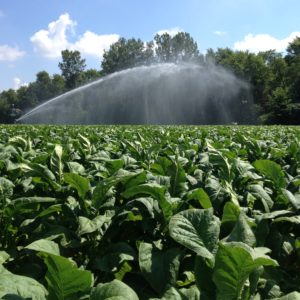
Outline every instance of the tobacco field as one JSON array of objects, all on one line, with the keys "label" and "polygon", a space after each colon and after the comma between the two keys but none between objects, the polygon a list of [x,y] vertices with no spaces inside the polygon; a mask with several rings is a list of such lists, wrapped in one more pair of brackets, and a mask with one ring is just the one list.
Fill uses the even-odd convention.
[{"label": "tobacco field", "polygon": [[300,299],[300,127],[194,126],[35,126],[13,125],[0,127],[0,298],[13,300],[28,299],[48,299],[52,300],[87,299],[134,300],[138,299],[251,300],[269,299],[292,300]]}]

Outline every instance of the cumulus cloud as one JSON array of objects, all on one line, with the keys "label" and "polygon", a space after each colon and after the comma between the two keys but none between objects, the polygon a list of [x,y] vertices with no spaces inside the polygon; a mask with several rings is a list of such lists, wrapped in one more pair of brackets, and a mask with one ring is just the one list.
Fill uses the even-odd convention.
[{"label": "cumulus cloud", "polygon": [[[98,57],[103,55],[104,50],[108,49],[110,45],[119,39],[119,35],[115,34],[99,35],[90,31],[86,31],[82,36],[78,37],[75,34],[75,29],[77,22],[71,19],[68,13],[65,13],[58,18],[58,20],[54,21],[49,24],[47,29],[43,29],[36,32],[30,39],[34,46],[35,51],[48,58],[57,58],[61,56],[61,51],[67,49],[80,51],[84,55],[94,56]],[[70,42],[69,39],[72,36],[78,39],[74,42]]]},{"label": "cumulus cloud", "polygon": [[29,84],[23,81],[19,78],[18,77],[14,77],[13,79],[14,87],[15,90],[19,89],[21,86],[26,86]]},{"label": "cumulus cloud", "polygon": [[0,61],[14,61],[24,56],[25,54],[25,52],[20,50],[16,47],[11,47],[7,45],[0,45]]},{"label": "cumulus cloud", "polygon": [[70,48],[70,44],[67,38],[67,32],[73,32],[77,22],[71,21],[69,14],[66,13],[60,16],[58,20],[50,23],[47,30],[42,29],[35,33],[30,39],[34,46],[34,50],[40,53],[44,56],[50,58],[55,58],[60,56],[62,50]]},{"label": "cumulus cloud", "polygon": [[75,49],[81,52],[91,56],[97,56],[95,57],[103,56],[104,50],[105,50],[109,49],[110,45],[114,43],[119,39],[119,34],[98,35],[90,31],[86,31],[83,35],[71,48]]},{"label": "cumulus cloud", "polygon": [[254,35],[250,33],[244,37],[244,39],[240,41],[235,42],[234,45],[234,50],[241,50],[243,51],[248,50],[251,52],[257,53],[261,51],[274,50],[278,51],[276,52],[281,52],[285,51],[289,43],[293,41],[297,36],[300,36],[300,32],[293,32],[287,37],[282,39],[278,39],[267,34],[260,34]]},{"label": "cumulus cloud", "polygon": [[161,34],[167,33],[172,37],[176,35],[178,33],[184,31],[182,30],[178,27],[173,27],[175,28],[164,29],[157,31],[156,34],[163,35]]},{"label": "cumulus cloud", "polygon": [[227,34],[227,33],[228,32],[224,31],[217,30],[213,32],[215,35],[219,36],[223,36]]}]

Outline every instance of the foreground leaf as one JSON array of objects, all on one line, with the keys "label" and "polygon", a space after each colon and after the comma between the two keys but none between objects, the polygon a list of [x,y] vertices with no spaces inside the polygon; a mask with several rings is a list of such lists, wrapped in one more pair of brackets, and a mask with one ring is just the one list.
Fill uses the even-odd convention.
[{"label": "foreground leaf", "polygon": [[64,257],[50,254],[41,254],[41,256],[44,256],[44,261],[47,266],[48,270],[45,277],[47,281],[48,285],[49,295],[49,300],[73,299],[77,299],[78,292],[88,293],[91,287],[92,283],[92,275],[90,271],[82,270],[77,268],[76,264]]},{"label": "foreground leaf", "polygon": [[216,257],[215,266],[213,276],[213,280],[217,287],[217,299],[235,300],[240,299],[241,294],[245,283],[252,271],[261,266],[276,266],[278,265],[276,261],[265,255],[265,249],[257,248],[254,250],[245,244],[236,242],[229,243],[220,244]]},{"label": "foreground leaf", "polygon": [[64,175],[64,179],[66,183],[67,183],[77,190],[78,194],[80,198],[84,199],[86,194],[89,190],[89,180],[77,174],[71,173],[65,173]]},{"label": "foreground leaf", "polygon": [[124,283],[116,279],[108,283],[101,283],[96,286],[93,290],[91,294],[90,300],[107,300],[105,299],[114,300],[139,300],[138,296],[137,295],[129,286]]},{"label": "foreground leaf", "polygon": [[142,243],[139,248],[139,264],[142,272],[147,281],[148,281],[154,290],[161,294],[163,293],[168,285],[175,285],[179,268],[179,261],[180,253],[179,249],[173,248],[161,251],[153,247],[152,244]]},{"label": "foreground leaf", "polygon": [[169,229],[170,235],[175,241],[193,251],[200,256],[206,258],[210,259],[212,261],[214,260],[214,256],[212,252],[215,250],[216,245],[219,238],[220,226],[220,221],[217,217],[213,215],[213,209],[189,209],[181,212],[172,217],[169,224]]},{"label": "foreground leaf", "polygon": [[35,241],[24,248],[40,252],[44,252],[49,254],[60,255],[60,252],[58,244],[50,240],[42,239]]},{"label": "foreground leaf", "polygon": [[281,166],[274,162],[270,160],[258,160],[253,163],[253,164],[256,169],[265,176],[273,181],[275,186],[279,188],[283,188],[286,186],[286,182],[283,171],[282,172]]},{"label": "foreground leaf", "polygon": [[45,287],[35,280],[29,277],[22,276],[13,274],[0,265],[0,298],[1,298],[8,294],[18,295],[19,296],[27,299],[38,300],[45,300],[47,293]]}]

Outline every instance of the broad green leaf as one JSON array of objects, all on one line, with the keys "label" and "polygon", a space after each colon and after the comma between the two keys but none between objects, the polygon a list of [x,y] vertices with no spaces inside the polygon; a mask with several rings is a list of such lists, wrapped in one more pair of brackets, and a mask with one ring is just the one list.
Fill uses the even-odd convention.
[{"label": "broad green leaf", "polygon": [[179,292],[181,294],[182,300],[198,300],[202,299],[202,297],[200,291],[196,286],[192,286],[192,287],[180,289]]},{"label": "broad green leaf", "polygon": [[274,299],[276,300],[299,300],[300,298],[300,293],[296,291],[292,292],[286,295],[279,298]]},{"label": "broad green leaf", "polygon": [[192,190],[187,193],[187,200],[189,200],[193,199],[197,200],[204,209],[211,208],[212,206],[210,199],[206,192],[201,188],[197,188],[197,189]]},{"label": "broad green leaf", "polygon": [[214,282],[213,284],[212,277],[213,271],[212,266],[208,264],[208,262],[204,258],[197,255],[195,258],[194,270],[196,282],[196,284],[198,288],[201,292],[201,296],[205,299],[215,299],[216,288]]},{"label": "broad green leaf", "polygon": [[11,198],[11,197],[13,194],[13,189],[15,185],[9,180],[3,177],[0,177],[0,203],[6,199],[4,198]]},{"label": "broad green leaf", "polygon": [[27,174],[27,176],[36,177],[40,177],[46,180],[47,182],[52,183],[52,181],[55,181],[55,176],[47,166],[35,163],[30,163],[29,166],[31,169]]},{"label": "broad green leaf", "polygon": [[220,171],[220,179],[225,180],[228,182],[232,181],[231,180],[231,167],[229,163],[227,158],[220,153],[220,152],[216,150],[211,146],[209,146],[209,153],[208,151],[209,157],[209,161],[214,167]]},{"label": "broad green leaf", "polygon": [[262,178],[257,174],[254,172],[256,171],[255,169],[248,161],[244,161],[238,158],[234,160],[234,166],[237,170],[241,177],[246,178],[257,179]]},{"label": "broad green leaf", "polygon": [[168,285],[175,285],[177,278],[177,274],[179,270],[179,258],[181,254],[180,249],[172,248],[164,250],[159,250],[155,248],[152,244],[146,243],[141,243],[139,249],[139,264],[143,275],[152,287],[157,293],[162,294],[165,290]]},{"label": "broad green leaf", "polygon": [[240,214],[240,210],[239,206],[235,205],[234,203],[229,201],[230,202],[226,202],[226,203],[223,210],[222,221],[222,225],[231,225],[235,224],[238,219]]},{"label": "broad green leaf", "polygon": [[59,300],[63,299],[68,300],[76,299],[79,292],[89,293],[90,289],[92,285],[92,275],[90,271],[82,270],[77,268],[76,264],[64,257],[50,254],[41,253],[40,255],[44,258],[44,261],[47,266],[48,270],[45,276],[48,286],[49,296],[48,300]]},{"label": "broad green leaf", "polygon": [[261,185],[257,184],[252,184],[247,187],[247,189],[254,197],[262,202],[264,209],[264,211],[268,213],[272,208],[274,203],[270,196]]},{"label": "broad green leaf", "polygon": [[300,210],[300,196],[299,192],[298,194],[293,194],[289,191],[285,189],[281,189],[282,193],[284,196],[291,204],[295,210]]},{"label": "broad green leaf", "polygon": [[9,259],[10,255],[5,251],[0,251],[0,265],[2,265],[5,261]]},{"label": "broad green leaf", "polygon": [[32,243],[26,246],[25,249],[28,249],[40,252],[44,252],[49,254],[60,255],[60,252],[58,244],[50,240],[42,239],[35,241]]},{"label": "broad green leaf", "polygon": [[78,235],[80,236],[87,233],[91,233],[97,231],[101,231],[101,227],[106,223],[109,223],[111,219],[111,218],[105,215],[100,215],[91,220],[85,217],[81,216],[80,215],[78,221],[79,225],[78,230]]},{"label": "broad green leaf", "polygon": [[17,295],[26,299],[39,300],[44,300],[48,299],[47,296],[47,291],[44,286],[35,280],[29,277],[17,275],[12,273],[7,270],[0,264],[0,295],[1,299],[8,294],[12,294]]},{"label": "broad green leaf", "polygon": [[78,194],[80,198],[84,199],[86,194],[89,190],[89,180],[77,174],[69,173],[65,173],[64,175],[64,179],[66,183],[67,183],[77,190]]},{"label": "broad green leaf", "polygon": [[256,244],[256,239],[254,234],[247,222],[247,218],[243,212],[241,212],[235,226],[230,234],[227,238],[226,240],[229,242],[242,242],[250,246],[254,246],[255,242]]},{"label": "broad green leaf", "polygon": [[102,271],[109,272],[115,272],[120,269],[120,266],[125,262],[134,260],[136,256],[136,254],[132,247],[128,244],[123,242],[121,242],[114,244],[110,245],[104,255],[100,257],[99,258],[98,256],[93,264],[93,268],[98,269]]},{"label": "broad green leaf", "polygon": [[148,184],[144,184],[130,187],[129,189],[125,190],[122,194],[123,197],[127,199],[136,196],[151,195],[154,199],[158,200],[160,206],[166,219],[169,219],[172,214],[172,206],[168,201],[165,196],[166,188],[157,184],[150,183]]},{"label": "broad green leaf", "polygon": [[138,296],[137,295],[134,291],[134,290],[124,283],[116,279],[108,283],[101,283],[96,286],[92,291],[90,299],[91,300],[139,300]]},{"label": "broad green leaf", "polygon": [[253,163],[254,166],[258,171],[269,179],[273,181],[275,186],[278,188],[284,188],[287,184],[284,174],[284,173],[280,165],[279,165],[273,161],[269,160],[258,160]]},{"label": "broad green leaf", "polygon": [[193,251],[198,255],[202,257],[207,258],[212,261],[214,260],[213,252],[214,252],[219,238],[220,226],[220,221],[217,217],[213,215],[213,209],[190,209],[181,212],[173,216],[170,221],[169,226],[169,231],[170,235],[175,241]]},{"label": "broad green leaf", "polygon": [[217,299],[220,300],[224,299],[229,300],[236,300],[240,298],[246,280],[249,279],[250,273],[260,266],[276,266],[278,265],[276,261],[265,255],[265,250],[262,251],[259,249],[255,251],[250,247],[243,243],[237,242],[233,242],[229,243],[220,243],[216,256],[214,271],[213,276],[213,280],[217,288]]},{"label": "broad green leaf", "polygon": [[79,163],[74,161],[69,161],[71,162],[67,162],[68,170],[69,168],[70,173],[73,173],[81,175],[85,173],[85,169],[83,165]]},{"label": "broad green leaf", "polygon": [[274,220],[272,221],[276,223],[277,222],[288,222],[296,224],[300,224],[300,215],[296,216],[282,217],[277,218]]},{"label": "broad green leaf", "polygon": [[124,160],[120,159],[112,159],[114,160],[110,160],[106,161],[105,165],[108,170],[109,170],[109,174],[112,175],[114,174],[124,166]]}]

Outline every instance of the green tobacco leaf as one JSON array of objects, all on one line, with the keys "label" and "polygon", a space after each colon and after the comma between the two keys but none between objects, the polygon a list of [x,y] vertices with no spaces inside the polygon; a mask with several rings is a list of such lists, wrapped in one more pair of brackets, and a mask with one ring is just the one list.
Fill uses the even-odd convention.
[{"label": "green tobacco leaf", "polygon": [[108,170],[109,170],[109,174],[112,175],[114,174],[124,166],[124,160],[122,159],[112,159],[114,160],[110,160],[106,161],[105,165]]},{"label": "green tobacco leaf", "polygon": [[89,180],[77,174],[71,173],[65,173],[64,175],[64,179],[66,183],[67,183],[77,190],[78,194],[80,198],[84,199],[86,194],[89,190]]},{"label": "green tobacco leaf", "polygon": [[170,235],[175,241],[193,251],[197,254],[202,257],[207,258],[213,261],[214,259],[213,251],[215,250],[217,242],[219,238],[220,226],[220,221],[217,217],[213,215],[213,209],[190,209],[181,212],[173,216],[170,221],[169,226],[169,231]]},{"label": "green tobacco leaf", "polygon": [[42,256],[46,265],[47,265],[48,270],[45,277],[47,281],[48,285],[49,296],[48,300],[59,300],[63,299],[67,300],[77,299],[78,292],[89,293],[90,289],[92,285],[92,275],[90,271],[78,269],[75,263],[64,257],[50,254],[45,254],[41,252],[40,256]]},{"label": "green tobacco leaf", "polygon": [[295,210],[300,210],[300,194],[295,194],[295,195],[293,194],[289,191],[285,189],[281,189],[282,193],[284,196],[291,204]]},{"label": "green tobacco leaf", "polygon": [[[202,299],[201,296],[200,290],[195,286],[192,286],[192,287],[180,289],[179,292],[181,294],[182,300],[198,300]],[[203,298],[204,300],[204,297]]]},{"label": "green tobacco leaf", "polygon": [[60,255],[60,252],[58,244],[50,240],[42,239],[35,241],[32,243],[26,246],[25,249],[35,250],[35,251],[48,253],[49,254]]},{"label": "green tobacco leaf", "polygon": [[292,292],[286,295],[279,298],[274,299],[276,300],[299,300],[300,298],[300,293],[296,291],[294,292]]},{"label": "green tobacco leaf", "polygon": [[215,299],[215,289],[216,289],[215,285],[212,280],[212,276],[213,270],[207,263],[207,262],[204,258],[197,255],[195,259],[195,263],[194,268],[196,282],[197,286],[201,292],[201,297],[202,295],[204,299]]},{"label": "green tobacco leaf", "polygon": [[40,177],[44,179],[49,182],[55,181],[55,175],[49,170],[47,166],[35,163],[30,163],[29,166],[32,169],[26,174],[29,176],[36,177]]},{"label": "green tobacco leaf", "polygon": [[256,239],[254,234],[247,222],[247,218],[243,212],[241,212],[235,226],[230,234],[227,239],[228,242],[242,242],[248,245],[248,246],[252,246],[256,243]]},{"label": "green tobacco leaf", "polygon": [[55,147],[53,152],[50,158],[50,163],[51,169],[57,176],[60,183],[62,182],[63,178],[63,165],[62,158],[63,150],[62,146],[57,144]]},{"label": "green tobacco leaf", "polygon": [[254,197],[262,202],[264,209],[265,212],[270,212],[271,208],[272,208],[274,203],[270,196],[261,185],[257,184],[252,184],[247,187],[247,189]]},{"label": "green tobacco leaf", "polygon": [[6,252],[4,251],[0,251],[0,265],[2,265],[5,261],[9,259],[10,255]]},{"label": "green tobacco leaf", "polygon": [[112,218],[105,216],[107,215],[100,215],[91,220],[85,217],[81,216],[79,216],[79,220],[78,235],[80,236],[87,233],[91,233],[96,231],[98,230],[100,231],[104,223],[108,223],[111,219]]},{"label": "green tobacco leaf", "polygon": [[212,206],[212,204],[209,197],[205,191],[201,188],[197,188],[197,189],[192,190],[187,193],[187,200],[189,200],[193,199],[197,200],[204,209],[211,208]]},{"label": "green tobacco leaf", "polygon": [[282,170],[281,166],[274,162],[270,160],[258,160],[253,163],[253,164],[256,169],[262,174],[274,182],[274,185],[278,188],[284,188],[287,184],[285,178],[284,173]]},{"label": "green tobacco leaf", "polygon": [[234,166],[240,175],[241,177],[246,178],[257,179],[262,178],[254,172],[256,171],[255,169],[249,162],[241,160],[241,159],[238,158],[234,160]]},{"label": "green tobacco leaf", "polygon": [[105,272],[115,272],[119,269],[122,264],[128,261],[132,261],[136,258],[136,254],[132,247],[128,244],[123,242],[121,242],[114,244],[110,245],[106,252],[107,254],[104,255],[100,257],[99,258],[98,256],[93,264],[93,268],[98,269]]},{"label": "green tobacco leaf", "polygon": [[13,191],[14,185],[11,181],[3,177],[0,177],[0,203],[6,199],[4,198],[9,198],[13,195]]},{"label": "green tobacco leaf", "polygon": [[226,225],[231,225],[235,224],[238,219],[240,214],[240,210],[239,206],[238,206],[232,202],[226,202],[226,203],[223,210],[222,221],[222,225],[228,226]]},{"label": "green tobacco leaf", "polygon": [[116,279],[108,283],[101,283],[96,286],[92,291],[90,299],[91,300],[139,300],[139,299],[137,295],[134,291],[134,290],[124,283]]},{"label": "green tobacco leaf", "polygon": [[57,200],[56,198],[44,197],[22,197],[20,198],[19,198],[12,200],[10,204],[14,205],[15,206],[24,206],[32,204],[47,203],[56,202]]},{"label": "green tobacco leaf", "polygon": [[166,188],[157,184],[156,184],[148,183],[150,184],[145,184],[134,186],[131,187],[124,192],[123,191],[122,196],[127,199],[138,195],[142,196],[145,195],[149,195],[153,197],[154,199],[158,200],[160,206],[166,219],[169,219],[172,214],[172,207],[170,203],[168,201],[165,196]]},{"label": "green tobacco leaf", "polygon": [[231,180],[231,167],[228,161],[227,157],[223,156],[220,152],[215,149],[210,145],[208,143],[209,153],[208,151],[209,157],[209,162],[216,168],[220,170],[220,179],[226,180],[228,182],[232,181]]},{"label": "green tobacco leaf", "polygon": [[250,274],[257,268],[261,266],[276,266],[278,265],[276,261],[265,255],[266,248],[259,248],[253,249],[245,244],[238,242],[233,242],[229,243],[220,243],[216,257],[213,276],[213,280],[217,287],[217,299],[220,300],[226,299],[227,300],[236,300],[240,298],[244,285]]},{"label": "green tobacco leaf", "polygon": [[73,173],[81,175],[85,173],[85,169],[83,165],[77,162],[67,162],[67,166],[71,174],[72,173]]},{"label": "green tobacco leaf", "polygon": [[16,275],[10,272],[0,265],[0,297],[2,300],[5,295],[10,294],[17,295],[26,299],[39,300],[47,300],[47,291],[44,286],[35,280],[29,277],[24,276]]},{"label": "green tobacco leaf", "polygon": [[282,217],[277,218],[272,222],[288,222],[296,224],[300,224],[300,217],[298,214],[298,216]]},{"label": "green tobacco leaf", "polygon": [[139,250],[139,264],[143,275],[152,287],[157,293],[162,294],[165,290],[168,285],[175,285],[177,279],[177,275],[179,268],[179,258],[181,253],[179,249],[173,248],[168,249],[164,250],[159,250],[154,248],[152,244],[145,243],[141,243]]}]

